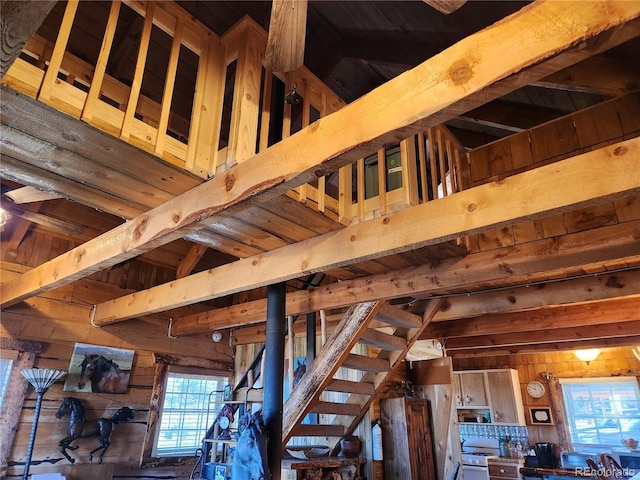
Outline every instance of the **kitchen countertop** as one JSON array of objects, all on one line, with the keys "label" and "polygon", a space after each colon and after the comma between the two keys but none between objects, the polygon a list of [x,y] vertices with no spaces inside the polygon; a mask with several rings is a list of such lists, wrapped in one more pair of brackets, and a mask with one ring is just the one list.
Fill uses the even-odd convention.
[{"label": "kitchen countertop", "polygon": [[554,475],[557,476],[564,476],[580,478],[593,478],[593,477],[587,468],[583,469],[579,469],[573,468],[569,469],[561,468],[549,468],[527,467],[520,467],[520,474]]},{"label": "kitchen countertop", "polygon": [[501,457],[497,458],[491,458],[487,459],[488,464],[494,463],[506,464],[504,463],[512,464],[524,464],[524,459],[516,459],[504,457]]}]

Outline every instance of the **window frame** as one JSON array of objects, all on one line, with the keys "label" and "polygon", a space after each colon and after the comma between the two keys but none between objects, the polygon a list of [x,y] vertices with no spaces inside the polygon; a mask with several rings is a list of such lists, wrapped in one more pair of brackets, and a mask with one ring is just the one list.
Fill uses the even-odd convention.
[{"label": "window frame", "polygon": [[600,435],[599,427],[597,422],[607,420],[612,417],[615,420],[640,420],[640,386],[635,376],[621,376],[619,377],[565,378],[567,379],[559,379],[563,398],[563,406],[567,423],[567,434],[573,450],[582,453],[596,453],[605,449],[610,449],[613,451],[626,451],[626,449],[622,444],[614,443],[594,443],[592,444],[579,442],[575,435],[574,419],[573,409],[569,404],[570,400],[567,397],[568,389],[567,385],[579,385],[613,383],[626,383],[635,388],[637,402],[639,413],[633,416],[626,416],[623,414],[609,415],[608,419],[605,413],[598,413],[594,412],[590,415],[579,415],[580,418],[585,417],[585,420],[592,419],[595,425],[594,428],[597,435]]},{"label": "window frame", "polygon": [[160,423],[169,372],[178,373],[187,373],[211,376],[217,376],[226,378],[230,384],[233,378],[233,364],[205,359],[191,359],[183,357],[179,359],[173,357],[155,354],[155,375],[149,410],[149,414],[143,448],[140,461],[140,467],[156,467],[166,465],[178,465],[184,463],[185,458],[195,458],[195,449],[193,454],[177,456],[155,456],[155,447],[160,431]]},{"label": "window frame", "polygon": [[[168,383],[172,375],[194,375],[211,378],[215,377],[223,385],[228,384],[231,380],[229,376],[220,375],[209,372],[191,368],[177,367],[170,366],[165,377],[164,392],[158,417],[158,426],[154,441],[152,453],[154,457],[159,458],[181,456],[189,455],[187,452],[181,453],[175,452],[171,454],[158,453],[159,448],[158,445],[162,431],[162,425],[163,417],[167,411],[165,407],[168,391]],[[211,410],[206,413],[211,417],[212,422],[217,414],[215,405],[209,405]],[[194,453],[202,445],[200,444],[194,446],[191,452]],[[202,431],[202,437],[209,426],[207,424]],[[204,410],[196,410],[201,414]],[[184,425],[181,426],[180,430],[184,430]],[[222,389],[216,391],[222,393]],[[183,422],[184,418],[182,418],[181,423]]]}]

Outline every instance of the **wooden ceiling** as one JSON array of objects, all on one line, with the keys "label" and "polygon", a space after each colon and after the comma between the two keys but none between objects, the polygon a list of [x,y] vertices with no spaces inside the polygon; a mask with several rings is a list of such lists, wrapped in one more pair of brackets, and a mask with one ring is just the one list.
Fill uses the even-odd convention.
[{"label": "wooden ceiling", "polygon": [[[182,335],[227,328],[239,329],[264,319],[264,285],[286,279],[291,287],[288,302],[293,314],[321,308],[336,312],[353,302],[386,298],[420,313],[421,298],[448,296],[447,306],[423,337],[444,339],[451,354],[486,354],[493,351],[550,350],[588,345],[609,346],[639,344],[640,285],[638,281],[640,227],[637,221],[527,244],[471,254],[442,235],[417,234],[409,247],[372,246],[372,255],[346,254],[333,265],[321,239],[335,250],[350,235],[379,235],[381,226],[373,224],[352,230],[282,195],[288,183],[276,192],[256,191],[268,201],[238,203],[231,216],[218,206],[201,215],[209,222],[165,229],[172,241],[159,240],[159,225],[130,252],[112,254],[82,269],[74,260],[69,278],[77,279],[117,264],[140,261],[173,271],[183,267],[226,293],[213,295],[202,293],[200,313],[175,323],[171,334]],[[3,148],[1,173],[3,192],[26,185],[45,190],[65,191],[67,198],[26,205],[24,209],[82,226],[82,232],[70,236],[45,222],[24,220],[11,222],[2,232],[2,259],[37,266],[50,259],[45,255],[35,256],[20,250],[30,235],[68,240],[55,255],[109,232],[112,239],[133,234],[142,214],[152,209],[160,220],[169,201],[196,188],[203,181],[37,102],[3,91],[2,121],[4,142],[19,143],[18,132],[38,139],[37,147]],[[371,103],[385,104],[392,118],[396,107],[377,87],[431,58],[458,41],[523,8],[528,2],[468,2],[451,15],[444,15],[423,2],[309,2],[305,65],[359,112],[367,105],[362,97],[372,91]],[[638,23],[629,22],[631,32],[620,45],[604,48],[609,40],[600,38],[594,55],[581,53],[583,61],[564,69],[563,62],[550,63],[545,75],[494,95],[459,94],[461,107],[443,120],[467,149],[475,148],[615,97],[639,90],[640,78],[636,65],[640,48]],[[178,4],[220,35],[246,14],[268,29],[270,2],[185,1]],[[262,261],[276,269],[278,248],[293,260],[306,258],[303,252],[316,247],[320,259],[313,269],[291,265],[290,275],[271,271],[249,278],[237,275],[254,275],[249,263]],[[290,173],[291,185],[308,181],[307,166],[294,165]],[[130,317],[149,315],[166,307],[150,308],[141,304],[129,306]],[[318,270],[325,273],[322,286],[309,289],[308,282]],[[492,55],[504,55],[510,39],[500,37]],[[335,168],[320,151],[318,160],[309,160],[308,167],[322,163],[326,169]],[[637,189],[627,197],[636,203],[628,210],[640,210]],[[408,97],[396,85],[388,90],[400,97]],[[116,303],[102,306],[105,312],[117,311]],[[115,320],[110,313],[103,313],[105,325]],[[45,290],[27,288],[27,297]],[[58,283],[48,279],[40,282],[51,288]],[[244,180],[248,189],[256,187],[255,180]],[[254,161],[269,161],[269,155],[262,155]],[[477,226],[476,231],[488,230],[489,224]],[[189,266],[190,254],[200,259]],[[521,219],[515,212],[509,224]],[[209,199],[202,193],[203,210]],[[563,249],[552,248],[563,241]]]}]

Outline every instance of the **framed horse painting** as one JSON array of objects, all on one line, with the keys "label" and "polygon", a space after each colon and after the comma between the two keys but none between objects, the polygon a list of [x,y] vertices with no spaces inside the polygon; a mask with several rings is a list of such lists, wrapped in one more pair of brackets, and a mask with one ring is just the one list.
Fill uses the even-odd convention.
[{"label": "framed horse painting", "polygon": [[65,380],[64,391],[103,393],[126,393],[135,351],[80,343],[76,343],[70,360],[69,373]]}]

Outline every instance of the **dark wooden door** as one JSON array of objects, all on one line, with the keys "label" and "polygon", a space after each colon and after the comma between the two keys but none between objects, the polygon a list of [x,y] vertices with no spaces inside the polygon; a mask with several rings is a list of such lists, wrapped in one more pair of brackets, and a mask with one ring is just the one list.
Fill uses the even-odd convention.
[{"label": "dark wooden door", "polygon": [[407,429],[412,477],[415,480],[435,480],[435,467],[433,451],[433,446],[430,424],[429,406],[427,400],[419,399],[405,399],[406,409]]}]

